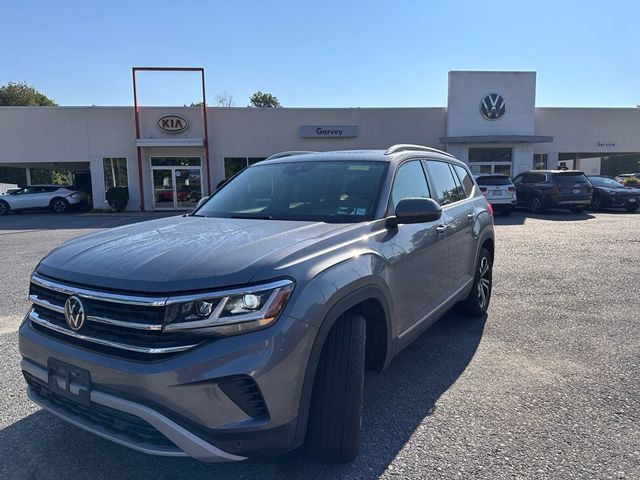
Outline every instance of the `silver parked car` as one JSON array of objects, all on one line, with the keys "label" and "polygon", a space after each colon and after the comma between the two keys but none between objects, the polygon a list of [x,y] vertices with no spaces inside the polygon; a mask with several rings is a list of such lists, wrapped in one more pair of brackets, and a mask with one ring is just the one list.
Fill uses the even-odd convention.
[{"label": "silver parked car", "polygon": [[18,211],[48,208],[57,213],[62,213],[66,211],[71,207],[87,203],[88,198],[88,194],[84,192],[76,190],[72,186],[52,185],[32,185],[28,187],[16,189],[0,197],[0,215],[7,214],[12,211]]}]

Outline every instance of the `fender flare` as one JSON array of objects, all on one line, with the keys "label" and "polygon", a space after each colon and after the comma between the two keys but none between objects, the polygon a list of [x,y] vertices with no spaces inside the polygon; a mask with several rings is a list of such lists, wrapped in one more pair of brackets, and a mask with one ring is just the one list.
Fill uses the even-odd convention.
[{"label": "fender flare", "polygon": [[391,313],[389,305],[383,289],[379,285],[369,284],[353,291],[344,296],[329,307],[320,326],[312,347],[307,364],[300,398],[295,435],[295,445],[299,446],[304,442],[307,427],[314,381],[321,354],[327,337],[332,327],[341,315],[358,304],[366,300],[375,299],[379,301],[384,309],[387,332],[387,342],[385,359],[383,369],[387,367],[393,355]]}]

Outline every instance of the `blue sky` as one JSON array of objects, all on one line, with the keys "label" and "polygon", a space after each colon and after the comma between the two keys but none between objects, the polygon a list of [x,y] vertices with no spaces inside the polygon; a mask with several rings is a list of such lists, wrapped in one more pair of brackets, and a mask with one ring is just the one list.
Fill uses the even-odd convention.
[{"label": "blue sky", "polygon": [[[445,106],[448,70],[537,70],[537,106],[634,106],[640,103],[640,1],[550,1],[434,0],[412,1],[391,0],[347,1],[158,1],[13,1],[2,4],[0,83],[27,81],[62,105],[132,105],[131,66],[203,66],[206,70],[206,86],[210,104],[217,93],[230,92],[237,106],[244,106],[253,90],[273,92],[285,107],[309,106]],[[177,75],[140,76],[142,104],[183,104],[199,99],[197,77]]]}]

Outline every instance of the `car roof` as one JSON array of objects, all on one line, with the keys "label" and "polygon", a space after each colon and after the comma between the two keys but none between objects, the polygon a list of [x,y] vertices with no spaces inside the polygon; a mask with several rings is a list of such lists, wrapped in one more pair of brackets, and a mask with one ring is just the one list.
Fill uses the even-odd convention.
[{"label": "car roof", "polygon": [[446,154],[416,150],[405,150],[395,153],[387,154],[385,149],[376,150],[346,150],[319,152],[296,153],[286,156],[265,160],[255,164],[250,167],[268,164],[295,163],[302,162],[325,161],[342,161],[349,162],[358,161],[381,162],[392,164],[396,164],[408,158],[421,158],[447,161],[455,164],[464,165],[464,163],[453,157]]}]

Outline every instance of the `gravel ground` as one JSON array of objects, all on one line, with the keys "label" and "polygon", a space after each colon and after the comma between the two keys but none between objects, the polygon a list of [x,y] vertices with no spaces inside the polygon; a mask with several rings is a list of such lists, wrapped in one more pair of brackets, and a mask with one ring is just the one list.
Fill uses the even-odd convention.
[{"label": "gravel ground", "polygon": [[587,479],[640,478],[640,297],[638,293],[640,248],[640,214],[612,213],[573,215],[554,213],[533,218],[517,212],[510,217],[498,217],[494,292],[487,321],[474,322],[448,314],[392,362],[387,372],[367,374],[361,456],[349,466],[335,467],[311,462],[295,452],[276,460],[214,465],[189,460],[150,457],[113,444],[68,425],[31,404],[26,397],[18,363],[16,327],[29,306],[26,297],[29,274],[46,251],[79,234],[152,217],[144,214],[118,215],[19,215],[0,218],[0,372],[3,389],[0,399],[0,478],[15,479],[148,478],[161,479],[236,478],[487,478],[582,478]]}]

